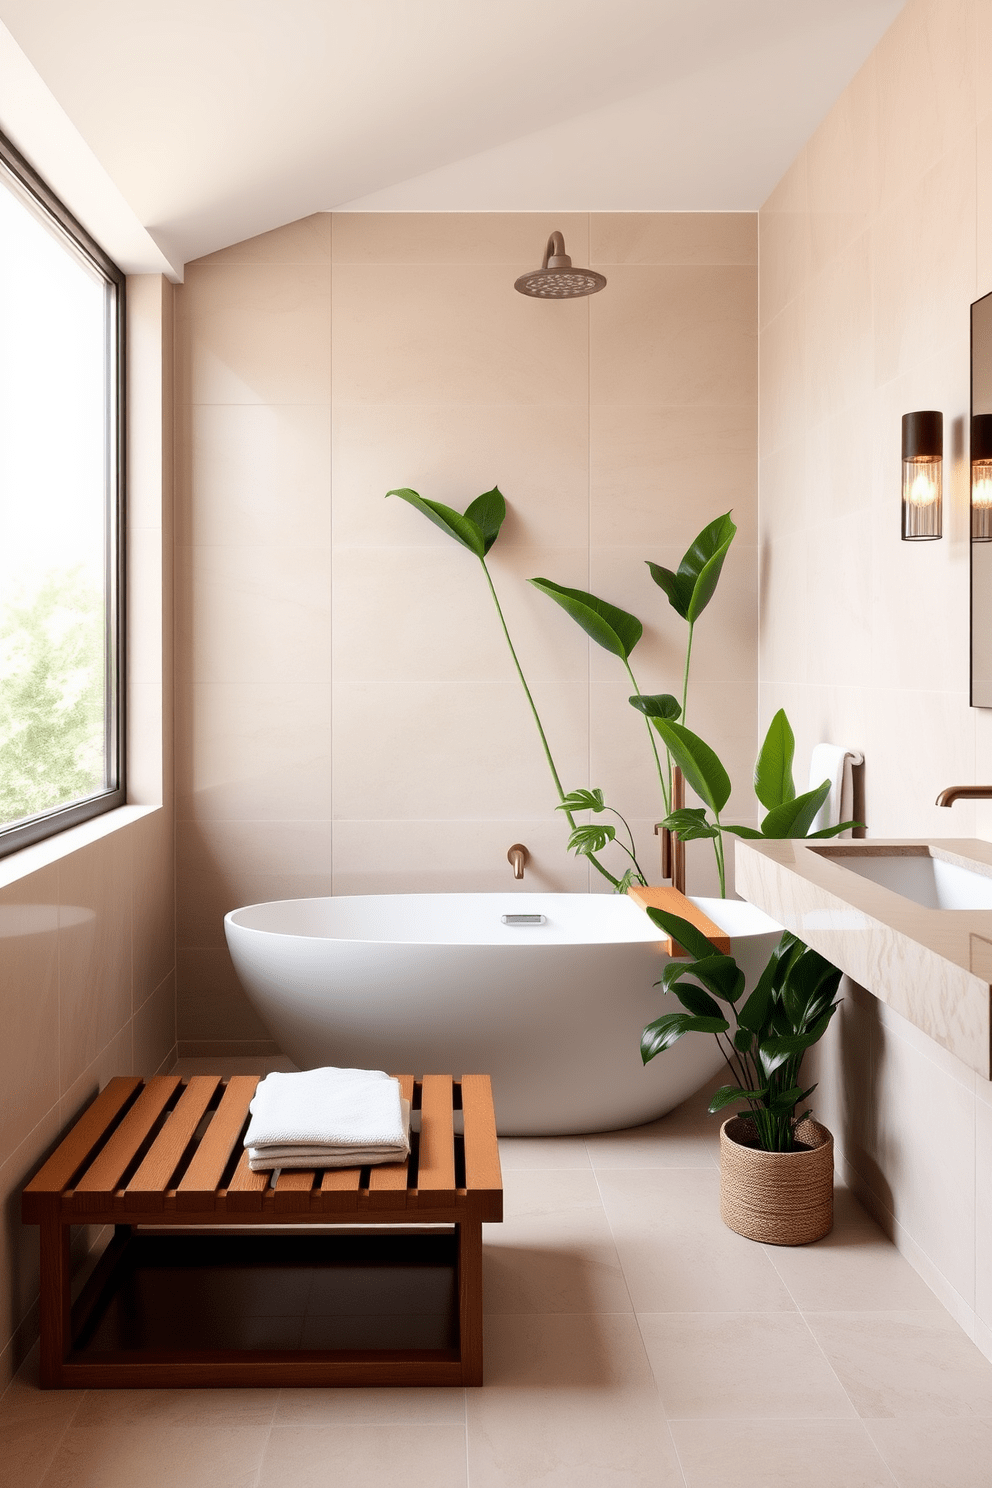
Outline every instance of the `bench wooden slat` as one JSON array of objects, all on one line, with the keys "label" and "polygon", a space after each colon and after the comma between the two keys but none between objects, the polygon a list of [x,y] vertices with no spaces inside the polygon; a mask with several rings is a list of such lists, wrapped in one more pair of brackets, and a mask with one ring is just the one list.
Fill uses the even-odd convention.
[{"label": "bench wooden slat", "polygon": [[125,1172],[180,1083],[179,1076],[154,1076],[147,1080],[140,1095],[90,1166],[75,1185],[75,1195],[87,1195],[91,1199],[111,1200]]},{"label": "bench wooden slat", "polygon": [[482,1074],[462,1076],[461,1084],[464,1125],[465,1179],[467,1190],[499,1190],[502,1185],[501,1172],[490,1076]]},{"label": "bench wooden slat", "polygon": [[[401,1162],[371,1166],[370,1172],[369,1190],[371,1194],[405,1194],[408,1183],[409,1157]],[[402,1097],[412,1104],[414,1092],[414,1079],[412,1075],[397,1076],[400,1083]],[[394,1198],[384,1201],[382,1207],[398,1207]],[[371,1200],[374,1208],[379,1201]]]},{"label": "bench wooden slat", "polygon": [[334,1192],[339,1193],[357,1192],[359,1188],[361,1169],[357,1167],[351,1168],[326,1169],[323,1174],[320,1191],[322,1193]]},{"label": "bench wooden slat", "polygon": [[422,1082],[421,1123],[417,1187],[419,1191],[454,1190],[453,1095],[451,1075],[425,1075]]},{"label": "bench wooden slat", "polygon": [[291,1169],[281,1171],[274,1188],[273,1209],[277,1212],[309,1212],[311,1192],[315,1181],[315,1170]]},{"label": "bench wooden slat", "polygon": [[249,1166],[248,1150],[244,1147],[226,1192],[225,1207],[227,1211],[244,1212],[257,1212],[263,1208],[263,1196],[270,1187],[272,1172],[252,1172]]},{"label": "bench wooden slat", "polygon": [[25,1196],[60,1194],[69,1184],[75,1175],[90,1159],[102,1141],[108,1128],[142,1082],[138,1077],[113,1077],[80,1117],[67,1136],[25,1188]]},{"label": "bench wooden slat", "polygon": [[163,1207],[165,1192],[175,1171],[215,1093],[220,1081],[219,1077],[200,1075],[190,1077],[186,1088],[126,1189],[125,1207],[134,1210]]},{"label": "bench wooden slat", "polygon": [[207,1196],[215,1194],[241,1133],[252,1097],[260,1076],[232,1076],[228,1081],[220,1103],[177,1189],[177,1208],[191,1212],[202,1208]]},{"label": "bench wooden slat", "polygon": [[[650,907],[658,908],[685,919],[710,940],[722,954],[730,955],[730,938],[702,910],[678,890],[667,886],[641,886],[632,886],[628,891],[629,897],[644,910]],[[667,945],[667,954],[679,958],[685,957],[688,953],[669,936],[659,929],[659,940]]]}]

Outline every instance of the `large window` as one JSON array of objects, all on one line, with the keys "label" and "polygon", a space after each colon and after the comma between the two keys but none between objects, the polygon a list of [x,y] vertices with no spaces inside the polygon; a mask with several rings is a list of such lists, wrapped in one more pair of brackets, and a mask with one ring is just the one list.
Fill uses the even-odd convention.
[{"label": "large window", "polygon": [[124,802],[122,665],[123,361],[124,280],[120,272],[0,135],[0,855]]}]

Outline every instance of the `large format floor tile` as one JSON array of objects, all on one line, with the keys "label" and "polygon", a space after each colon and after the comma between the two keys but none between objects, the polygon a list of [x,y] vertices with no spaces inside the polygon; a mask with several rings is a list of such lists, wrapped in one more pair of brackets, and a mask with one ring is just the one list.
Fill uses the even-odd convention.
[{"label": "large format floor tile", "polygon": [[992,1417],[992,1366],[946,1311],[936,1306],[932,1311],[819,1313],[807,1315],[809,1326],[862,1418]]},{"label": "large format floor tile", "polygon": [[756,1421],[685,1420],[673,1422],[671,1427],[687,1488],[790,1488],[893,1488],[893,1478],[863,1423],[849,1420]]}]

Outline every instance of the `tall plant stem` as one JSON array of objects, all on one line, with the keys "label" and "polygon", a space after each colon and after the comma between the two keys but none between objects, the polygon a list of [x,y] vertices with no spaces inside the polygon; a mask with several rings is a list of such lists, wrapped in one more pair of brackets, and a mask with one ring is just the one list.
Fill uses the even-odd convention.
[{"label": "tall plant stem", "polygon": [[[662,793],[666,817],[671,811],[671,781],[670,777],[671,767],[671,759],[668,755],[668,764],[669,778],[667,782],[655,741],[655,734],[649,719],[645,714],[644,719],[655,762]],[[636,696],[641,694],[628,660],[624,658],[624,665]]]},{"label": "tall plant stem", "polygon": [[691,653],[694,629],[694,621],[688,621],[688,634],[684,666],[681,723],[686,726],[687,703]]},{"label": "tall plant stem", "polygon": [[[717,836],[713,838],[714,848],[718,871],[721,898],[726,898],[725,860],[722,830],[718,830]],[[716,826],[720,828],[719,814],[714,813]]]},{"label": "tall plant stem", "polygon": [[[480,558],[481,563],[509,650],[518,676],[529,704],[560,802],[564,803],[565,795],[537,709],[514,648],[490,573],[484,558]],[[619,891],[620,883],[591,853],[586,855],[600,874],[610,882],[615,890]],[[572,813],[566,809],[564,813],[570,826],[574,830],[576,826]]]}]

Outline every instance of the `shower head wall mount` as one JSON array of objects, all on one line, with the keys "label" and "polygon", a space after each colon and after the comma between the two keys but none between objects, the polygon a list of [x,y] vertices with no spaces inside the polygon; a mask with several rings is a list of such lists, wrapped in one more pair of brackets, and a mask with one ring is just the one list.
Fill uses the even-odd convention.
[{"label": "shower head wall mount", "polygon": [[570,257],[566,254],[562,233],[555,231],[549,238],[541,269],[521,276],[515,281],[514,288],[519,292],[530,297],[561,299],[588,296],[601,290],[608,283],[604,276],[593,270],[573,268]]}]

